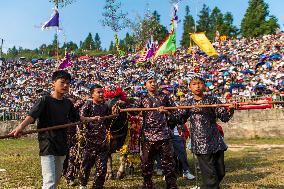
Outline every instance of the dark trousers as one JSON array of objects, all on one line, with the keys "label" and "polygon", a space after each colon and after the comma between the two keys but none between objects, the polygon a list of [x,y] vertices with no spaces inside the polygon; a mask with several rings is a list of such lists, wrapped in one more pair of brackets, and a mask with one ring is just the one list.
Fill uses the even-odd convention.
[{"label": "dark trousers", "polygon": [[177,158],[178,164],[179,162],[182,169],[183,173],[187,171],[189,171],[189,165],[187,157],[185,145],[184,141],[180,136],[176,135],[174,135],[173,140],[174,153]]},{"label": "dark trousers", "polygon": [[90,175],[91,168],[95,165],[96,167],[95,177],[93,183],[93,189],[102,189],[105,181],[105,178],[107,170],[108,151],[99,151],[87,149],[83,152],[82,168],[83,170],[81,174],[80,172],[80,179],[79,177],[80,185],[82,186],[86,186]]},{"label": "dark trousers", "polygon": [[155,154],[154,157],[155,162],[156,160],[156,167],[157,169],[161,169],[161,159],[159,154]]},{"label": "dark trousers", "polygon": [[201,186],[201,189],[219,189],[220,187],[220,183],[225,175],[224,155],[224,151],[218,151],[217,153],[211,154],[200,155],[196,155],[198,160],[201,172],[203,182]]},{"label": "dark trousers", "polygon": [[66,157],[64,164],[66,163],[65,168],[64,174],[65,178],[69,181],[74,181],[77,175],[77,173],[79,169],[78,163],[77,165],[76,162],[76,150],[74,145],[73,147],[71,147],[67,156]]},{"label": "dark trousers", "polygon": [[153,166],[154,158],[155,154],[160,154],[161,160],[161,164],[165,177],[167,188],[168,189],[177,189],[176,181],[175,166],[175,162],[173,156],[173,148],[171,140],[168,139],[166,140],[152,142],[148,141],[143,142],[141,148],[142,152],[141,159],[141,163],[142,175],[144,179],[144,181],[143,185],[145,189],[152,189],[153,187],[152,177],[153,171]]}]

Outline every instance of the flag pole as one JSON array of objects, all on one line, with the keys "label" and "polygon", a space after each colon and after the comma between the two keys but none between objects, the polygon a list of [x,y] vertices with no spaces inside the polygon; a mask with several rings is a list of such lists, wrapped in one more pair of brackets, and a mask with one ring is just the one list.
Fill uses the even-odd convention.
[{"label": "flag pole", "polygon": [[2,54],[4,54],[2,52],[4,39],[2,39],[0,38],[1,39],[0,50],[0,58],[2,58]]},{"label": "flag pole", "polygon": [[[58,33],[59,27],[57,27],[56,30],[56,50],[57,62],[59,65],[59,52],[58,54],[59,48],[59,44]],[[57,11],[58,11],[58,1],[55,1],[55,3]]]},{"label": "flag pole", "polygon": [[58,33],[58,29],[56,29],[56,37],[57,35],[56,41],[57,39],[56,44],[56,51],[57,61],[59,64],[59,55],[58,50],[59,52],[59,46]]}]

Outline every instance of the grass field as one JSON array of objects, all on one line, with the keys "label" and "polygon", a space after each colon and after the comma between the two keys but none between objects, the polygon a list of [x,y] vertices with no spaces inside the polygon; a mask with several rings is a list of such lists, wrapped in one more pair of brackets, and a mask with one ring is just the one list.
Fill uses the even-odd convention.
[{"label": "grass field", "polygon": [[[271,188],[284,188],[284,138],[279,139],[248,139],[228,140],[227,143],[230,147],[228,151],[225,153],[226,175],[222,184],[222,188],[232,188],[251,189],[258,188],[262,189]],[[41,175],[37,141],[32,139],[18,139],[16,140],[4,140],[0,141],[0,189],[21,188],[41,188]],[[133,177],[129,176],[121,181],[114,180],[112,181],[106,181],[105,186],[107,188],[121,188],[130,189],[141,188],[142,183],[142,179],[139,168],[135,167],[135,174]],[[195,181],[189,181],[179,177],[178,180],[178,186],[182,189],[189,188],[195,186]],[[154,180],[156,188],[165,188],[165,184],[161,176],[155,176]],[[194,166],[191,153],[188,153],[191,169],[193,172]],[[59,188],[69,188],[63,178]],[[114,161],[115,167],[117,167],[118,157],[114,156]]]}]

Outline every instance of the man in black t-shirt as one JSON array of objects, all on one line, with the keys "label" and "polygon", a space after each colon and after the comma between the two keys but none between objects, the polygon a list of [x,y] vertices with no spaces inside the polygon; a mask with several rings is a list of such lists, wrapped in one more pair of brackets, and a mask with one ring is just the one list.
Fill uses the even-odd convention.
[{"label": "man in black t-shirt", "polygon": [[[25,119],[20,125],[10,132],[10,135],[15,136],[15,137],[20,136],[24,128],[30,124],[35,122],[36,119],[38,119],[37,126],[38,129],[51,127],[57,125],[66,124],[66,123],[79,121],[80,119],[78,112],[76,112],[72,102],[68,99],[64,98],[64,94],[68,93],[71,79],[71,75],[65,71],[61,70],[59,71],[55,71],[52,76],[52,85],[54,90],[50,96],[44,96],[39,99],[34,105]],[[59,183],[62,173],[63,163],[65,159],[67,152],[67,129],[60,129],[43,132],[38,134],[39,150],[39,154],[41,158],[41,166],[42,170],[43,182],[42,189],[55,189]],[[95,120],[95,118],[89,118],[81,117],[81,120],[85,120],[90,121]]]}]

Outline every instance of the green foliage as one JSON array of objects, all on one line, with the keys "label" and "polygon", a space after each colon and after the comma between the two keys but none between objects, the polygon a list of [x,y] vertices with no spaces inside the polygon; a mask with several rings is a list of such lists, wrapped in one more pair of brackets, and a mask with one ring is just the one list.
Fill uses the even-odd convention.
[{"label": "green foliage", "polygon": [[67,49],[69,51],[76,51],[78,48],[77,44],[71,41],[70,42],[64,43],[65,44],[61,47],[64,49]]},{"label": "green foliage", "polygon": [[230,12],[226,12],[228,13],[225,13],[223,20],[223,24],[220,30],[220,34],[223,35],[232,37],[236,37],[238,35],[238,31],[237,27],[233,25],[233,16]]},{"label": "green foliage", "polygon": [[109,52],[105,51],[99,51],[93,50],[95,51],[89,51],[87,54],[90,56],[95,56],[93,57],[100,56],[101,56],[109,54]]},{"label": "green foliage", "polygon": [[199,14],[199,19],[197,22],[197,32],[206,32],[206,36],[211,40],[215,38],[216,31],[219,31],[220,35],[223,35],[231,37],[236,37],[238,33],[238,31],[237,27],[233,25],[233,16],[230,12],[226,12],[224,15],[218,7],[214,7],[214,8],[211,13],[209,7],[204,4],[202,9]]},{"label": "green foliage", "polygon": [[111,52],[114,52],[115,50],[115,46],[113,41],[111,41],[109,48],[110,53]]},{"label": "green foliage", "polygon": [[272,34],[276,32],[276,31],[279,27],[276,17],[272,16],[267,20],[269,16],[269,8],[268,4],[263,1],[265,0],[249,0],[249,5],[247,9],[244,17],[241,24],[241,32],[244,37],[257,37],[266,34]]},{"label": "green foliage", "polygon": [[183,22],[183,26],[184,30],[182,36],[182,38],[180,42],[181,46],[184,47],[188,48],[190,44],[190,37],[189,33],[194,33],[195,29],[195,23],[193,18],[191,14],[190,16],[189,6],[186,6],[186,13],[185,18]]},{"label": "green foliage", "polygon": [[6,59],[16,59],[20,57],[24,57],[28,59],[39,58],[46,58],[50,57],[45,53],[43,53],[38,49],[32,50],[28,49],[24,49],[20,47],[18,50],[15,46],[12,48],[8,49],[8,50],[7,54],[5,54],[2,56]]},{"label": "green foliage", "polygon": [[52,46],[53,48],[57,48],[58,42],[58,35],[56,34],[55,33],[54,38],[52,42]]},{"label": "green foliage", "polygon": [[154,11],[150,17],[151,18],[146,18],[143,20],[140,30],[141,28],[141,45],[144,46],[145,44],[151,37],[152,36],[154,40],[159,42],[159,43],[163,41],[169,32],[168,31],[166,27],[159,23],[160,16],[157,11]]},{"label": "green foliage", "polygon": [[12,55],[10,56],[14,58],[15,57],[18,55],[18,51],[16,47],[14,45],[13,47],[8,49],[8,54]]},{"label": "green foliage", "polygon": [[95,43],[94,41],[91,33],[90,32],[82,44],[82,46],[80,48],[84,50],[94,50],[95,48]]},{"label": "green foliage", "polygon": [[213,39],[217,30],[218,31],[220,32],[223,27],[224,24],[223,15],[221,12],[221,10],[217,7],[215,7],[212,11],[210,17],[210,30],[209,28],[207,33],[209,38],[209,39]]},{"label": "green foliage", "polygon": [[160,16],[162,15],[158,14],[157,10],[155,10],[152,14],[153,18],[158,22],[160,22]]},{"label": "green foliage", "polygon": [[102,47],[101,46],[101,41],[98,33],[95,34],[94,43],[94,49],[98,51],[101,51]]},{"label": "green foliage", "polygon": [[197,32],[204,32],[209,33],[211,30],[210,25],[211,27],[210,22],[210,11],[209,7],[204,4],[203,3],[203,7],[198,16],[199,16],[199,20],[197,22]]},{"label": "green foliage", "polygon": [[279,27],[278,20],[275,16],[269,16],[269,18],[262,27],[263,27],[264,34],[274,34]]},{"label": "green foliage", "polygon": [[132,29],[133,33],[132,35],[133,37],[133,42],[135,46],[135,47],[140,49],[143,48],[146,43],[151,37],[152,36],[154,40],[159,42],[163,41],[169,32],[168,31],[166,27],[161,24],[160,25],[159,19],[160,21],[160,17],[159,12],[155,11],[151,13],[148,9],[146,13],[145,13],[144,17],[140,17],[139,15],[133,20],[132,21],[128,20],[128,27]]},{"label": "green foliage", "polygon": [[[125,52],[132,52],[135,47],[135,38],[134,36],[129,34],[130,33],[126,33],[126,34],[125,38],[119,41],[119,45],[120,49],[124,51]],[[112,51],[114,51],[113,49]]]},{"label": "green foliage", "polygon": [[57,7],[60,6],[60,7],[64,7],[74,2],[76,0],[49,0],[49,1],[54,3]]}]

